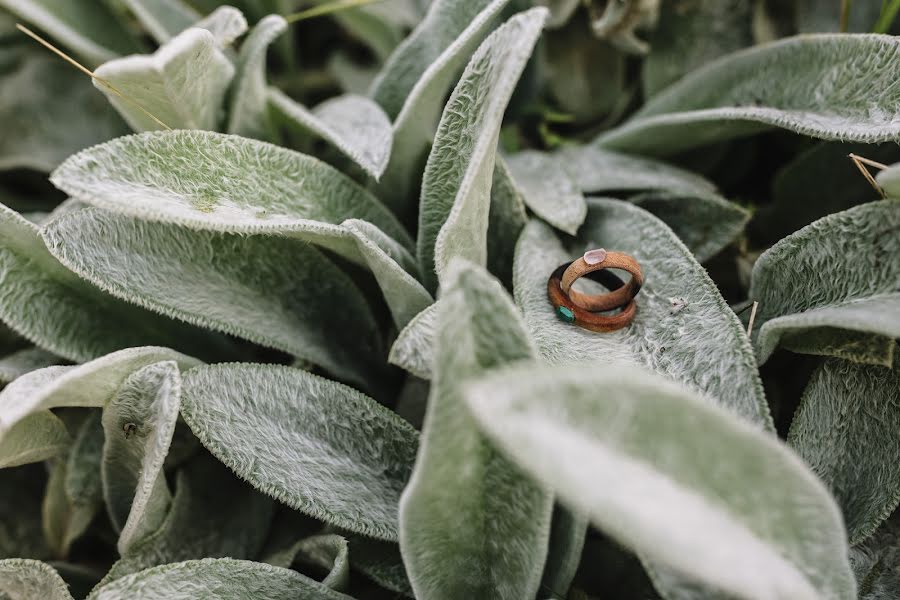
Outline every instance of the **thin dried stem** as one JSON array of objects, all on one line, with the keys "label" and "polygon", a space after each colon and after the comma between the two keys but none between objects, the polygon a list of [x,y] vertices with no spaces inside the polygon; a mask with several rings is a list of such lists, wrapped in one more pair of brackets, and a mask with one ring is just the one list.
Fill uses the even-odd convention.
[{"label": "thin dried stem", "polygon": [[79,70],[98,82],[124,101],[130,103],[166,130],[171,130],[171,128],[161,120],[151,113],[136,101],[132,99],[119,90],[109,82],[98,76],[92,71],[53,45],[48,41],[23,25],[16,23],[17,29],[30,37],[72,65]]},{"label": "thin dried stem", "polygon": [[383,0],[338,0],[326,4],[318,6],[286,16],[285,20],[290,24],[305,20],[349,9],[359,7],[378,2]]},{"label": "thin dried stem", "polygon": [[848,155],[863,176],[882,198],[887,198],[886,194],[866,167],[866,164],[879,169],[883,169],[888,166],[852,153]]},{"label": "thin dried stem", "polygon": [[754,300],[752,307],[751,313],[748,326],[747,334],[749,338],[751,336],[754,323],[756,315],[759,302]]}]

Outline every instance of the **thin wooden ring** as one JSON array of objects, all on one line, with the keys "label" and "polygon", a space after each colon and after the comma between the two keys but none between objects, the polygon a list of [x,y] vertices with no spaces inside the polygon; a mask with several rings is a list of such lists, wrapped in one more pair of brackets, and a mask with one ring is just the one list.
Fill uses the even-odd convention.
[{"label": "thin wooden ring", "polygon": [[[586,310],[594,312],[611,310],[622,306],[635,297],[640,290],[644,281],[640,265],[635,259],[628,254],[600,249],[586,252],[582,257],[572,262],[563,275],[561,281],[561,289],[571,300],[574,304]],[[577,279],[590,273],[612,268],[622,269],[633,275],[630,281],[622,287],[609,293],[593,295],[583,293],[571,288]]]},{"label": "thin wooden ring", "polygon": [[[561,286],[561,281],[563,274],[572,263],[564,263],[553,272],[548,280],[548,298],[560,317],[569,322],[591,331],[598,332],[613,332],[630,324],[636,313],[636,303],[632,297],[622,308],[622,312],[611,316],[600,315],[583,309],[572,302],[568,295],[563,292]],[[622,289],[626,287],[619,277],[607,271],[594,272],[585,275],[603,284],[603,280],[610,281],[614,277],[620,285],[614,291]]]}]

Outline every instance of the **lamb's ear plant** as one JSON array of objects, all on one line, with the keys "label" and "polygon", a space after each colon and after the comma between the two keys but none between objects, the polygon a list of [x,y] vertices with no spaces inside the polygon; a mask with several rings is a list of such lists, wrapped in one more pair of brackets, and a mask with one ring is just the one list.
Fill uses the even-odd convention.
[{"label": "lamb's ear plant", "polygon": [[[900,44],[894,22],[900,2],[592,0],[315,0],[0,0],[0,600],[282,599],[669,600],[883,600],[900,596],[900,350]],[[559,316],[548,298],[548,277],[559,267],[597,248],[626,253],[639,262],[644,281],[633,320],[614,332],[595,333]]]}]

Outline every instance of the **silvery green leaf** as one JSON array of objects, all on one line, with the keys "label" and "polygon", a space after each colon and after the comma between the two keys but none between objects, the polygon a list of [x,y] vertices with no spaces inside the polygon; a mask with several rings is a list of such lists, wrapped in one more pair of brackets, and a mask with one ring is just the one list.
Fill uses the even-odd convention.
[{"label": "silvery green leaf", "polygon": [[94,505],[99,506],[103,501],[103,493],[101,471],[101,464],[103,452],[104,436],[101,419],[101,410],[96,410],[86,417],[76,434],[68,454],[64,487],[65,495],[73,506],[87,506]]},{"label": "silvery green leaf", "polygon": [[541,581],[541,590],[548,592],[555,598],[567,598],[581,560],[588,526],[588,520],[586,516],[578,512],[570,510],[557,504],[553,510],[548,554]]},{"label": "silvery green leaf", "polygon": [[339,591],[345,590],[349,581],[349,571],[350,567],[348,545],[347,541],[344,537],[334,534],[324,534],[308,537],[300,540],[290,547],[267,557],[264,562],[284,568],[290,568],[294,564],[300,563],[301,570],[304,563],[314,565],[328,570],[328,575],[321,581],[325,585]]},{"label": "silvery green leaf", "polygon": [[641,76],[645,97],[652,97],[682,77],[715,59],[753,44],[752,19],[753,6],[752,0],[698,0],[686,5],[679,5],[669,2],[660,2],[659,24],[649,36],[650,51],[642,65]]},{"label": "silvery green leaf", "polygon": [[393,138],[391,124],[386,114],[375,102],[365,97],[348,94],[327,100],[310,110],[298,103],[275,87],[268,89],[268,105],[278,116],[278,122],[288,129],[302,134],[307,132],[322,138],[356,163],[369,175],[377,181],[387,166]]},{"label": "silvery green leaf", "polygon": [[394,540],[397,535],[397,502],[411,470],[417,444],[417,432],[403,420],[356,390],[298,369],[273,365],[226,364],[196,368],[185,374],[182,415],[204,446],[237,474],[259,490],[289,506],[331,524],[380,539]]},{"label": "silvery green leaf", "polygon": [[679,237],[690,250],[698,262],[703,262],[714,256],[740,236],[750,218],[750,213],[742,207],[713,192],[699,193],[657,191],[645,193],[629,198],[629,201],[655,215],[667,224]]},{"label": "silvery green leaf", "polygon": [[160,44],[164,44],[181,32],[191,26],[201,18],[200,14],[182,0],[123,0],[123,2],[135,16],[143,28]]},{"label": "silvery green leaf", "polygon": [[172,360],[146,366],[132,373],[122,384],[113,398],[105,404],[102,418],[105,441],[101,466],[104,497],[112,525],[119,531],[118,548],[120,554],[125,555],[131,547],[157,530],[165,519],[172,497],[163,470],[163,465],[169,449],[180,409],[182,380],[178,365]]},{"label": "silvery green leaf", "polygon": [[900,224],[900,204],[892,199],[866,204],[827,216],[783,239],[760,256],[753,268],[750,298],[760,302],[756,320],[758,334],[756,340],[760,362],[764,362],[779,344],[799,352],[832,355],[863,363],[891,365],[895,337],[900,337],[900,259],[900,238],[895,233]]},{"label": "silvery green leaf", "polygon": [[92,600],[119,600],[126,598],[137,600],[194,600],[198,598],[214,598],[218,600],[244,600],[252,598],[265,598],[269,600],[350,600],[349,596],[333,590],[295,571],[265,564],[228,558],[207,558],[157,566],[116,580],[95,589],[87,599]]},{"label": "silvery green leaf", "polygon": [[0,8],[4,8],[23,20],[36,26],[46,32],[61,44],[91,63],[97,63],[113,59],[118,55],[139,50],[138,44],[104,3],[91,0],[0,0]]},{"label": "silvery green leaf", "polygon": [[47,479],[46,467],[42,464],[33,464],[19,467],[0,469],[0,489],[4,490],[0,497],[0,559],[15,558],[50,559],[53,555],[42,533],[42,498]]},{"label": "silvery green leaf", "polygon": [[55,355],[40,348],[34,347],[24,349],[19,350],[0,358],[0,384],[6,384],[23,375],[37,369],[57,364],[62,360]]},{"label": "silvery green leaf", "polygon": [[464,403],[463,390],[466,382],[503,364],[532,357],[534,349],[517,310],[501,284],[476,265],[456,259],[447,275],[446,286],[438,306],[435,343],[435,371],[416,466],[400,501],[400,548],[415,596],[428,599],[483,598],[522,599],[536,596],[549,538],[552,496],[515,467],[478,431]]},{"label": "silvery green leaf", "polygon": [[194,23],[192,26],[210,31],[220,48],[225,48],[231,44],[248,30],[248,24],[243,12],[231,6],[219,6],[207,16]]},{"label": "silvery green leaf", "polygon": [[73,600],[66,583],[60,576],[58,572],[45,563],[34,560],[14,558],[0,561],[0,594],[11,600],[31,600],[38,598],[45,600]]},{"label": "silvery green leaf", "polygon": [[[0,468],[14,467],[51,458],[65,451],[71,442],[71,438],[63,422],[48,410],[42,410],[23,417],[11,430],[0,434]],[[0,410],[5,409],[4,405],[0,403]]]},{"label": "silvery green leaf", "polygon": [[859,600],[891,600],[900,596],[900,535],[900,518],[896,514],[881,526],[868,541],[850,550],[850,561],[857,579],[859,591]]},{"label": "silvery green leaf", "polygon": [[507,157],[507,163],[517,186],[520,190],[526,205],[538,216],[555,227],[574,236],[586,217],[587,207],[578,182],[573,180],[565,163],[555,155],[532,150],[527,150]]},{"label": "silvery green leaf", "polygon": [[501,280],[505,286],[511,289],[515,245],[521,232],[528,220],[525,204],[521,193],[517,188],[508,167],[503,159],[497,156],[491,186],[491,195],[488,219],[487,252],[487,264],[489,271]]},{"label": "silvery green leaf", "polygon": [[[683,385],[763,428],[772,428],[772,422],[758,375],[755,358],[743,326],[721,296],[714,283],[675,234],[656,217],[630,203],[607,199],[588,199],[588,216],[577,238],[564,246],[549,227],[536,221],[525,227],[517,248],[514,285],[516,299],[543,357],[552,364],[607,362],[642,365]],[[559,265],[581,255],[585,250],[601,246],[630,254],[639,261],[646,281],[637,298],[637,314],[632,324],[616,332],[599,335],[559,320],[547,298],[547,277]]]},{"label": "silvery green leaf", "polygon": [[[94,83],[107,97],[110,102],[135,131],[165,129],[156,119],[173,129],[193,129],[216,130],[226,91],[234,74],[234,67],[218,47],[215,37],[205,29],[189,28],[162,46],[152,55],[134,55],[107,62],[96,69]],[[112,85],[129,100],[124,99],[105,85],[104,81]]]},{"label": "silvery green leaf", "polygon": [[[55,168],[69,155],[82,149],[126,133],[126,126],[91,85],[88,78],[57,58],[43,54],[23,52],[0,76],[0,117],[4,124],[4,135],[0,137],[0,170],[24,168],[47,172]],[[70,118],[74,111],[80,115],[78,119]]]},{"label": "silvery green leaf", "polygon": [[604,364],[557,366],[522,365],[487,376],[465,388],[464,399],[482,430],[516,463],[559,494],[561,502],[584,512],[596,526],[625,546],[683,576],[741,599],[776,598],[855,599],[855,584],[847,557],[848,548],[840,512],[826,489],[798,457],[772,435],[649,371],[608,362]]},{"label": "silvery green leaf", "polygon": [[99,585],[104,585],[109,582],[157,565],[210,557],[253,558],[260,552],[272,519],[274,504],[271,499],[255,491],[209,454],[204,452],[192,458],[177,472],[175,494],[167,517],[158,530],[134,545],[115,563]]},{"label": "silvery green leaf", "polygon": [[900,497],[900,467],[895,460],[896,433],[900,423],[900,371],[882,366],[854,364],[840,359],[828,358],[817,368],[807,386],[791,425],[788,441],[813,470],[829,487],[842,508],[851,544],[857,544],[870,536],[875,530],[897,507]]},{"label": "silvery green leaf", "polygon": [[707,193],[715,191],[715,186],[701,176],[657,160],[608,150],[591,145],[578,146],[568,145],[555,152],[585,194],[595,194],[601,192],[641,190],[663,190],[673,192],[696,193]]},{"label": "silvery green leaf", "polygon": [[547,12],[545,8],[535,8],[513,17],[487,37],[472,57],[445,107],[423,177],[417,246],[419,262],[426,287],[437,290],[439,280],[453,258],[463,258],[482,265],[486,263],[487,247],[486,243],[491,187],[500,126],[508,101],[541,31]]},{"label": "silvery green leaf", "polygon": [[243,236],[194,230],[168,224],[136,220],[117,214],[90,208],[58,217],[42,231],[53,253],[72,270],[113,295],[168,316],[233,335],[299,356],[365,386],[380,369],[381,342],[372,312],[360,290],[348,275],[314,247],[291,239],[259,235]]},{"label": "silvery green leaf", "polygon": [[238,56],[235,75],[230,94],[229,113],[227,128],[228,133],[270,141],[274,138],[275,133],[268,112],[267,103],[266,56],[269,45],[288,29],[288,25],[284,18],[279,15],[268,15],[256,24],[242,44]]},{"label": "silvery green leaf", "polygon": [[42,506],[43,525],[45,537],[49,545],[57,557],[66,557],[73,542],[79,537],[84,534],[98,510],[100,504],[73,504],[68,498],[65,492],[65,484],[68,472],[68,461],[63,458],[51,461],[50,473]]},{"label": "silvery green leaf", "polygon": [[[314,158],[262,142],[210,132],[176,131],[125,137],[81,153],[67,161],[53,174],[53,182],[74,196],[99,207],[143,219],[168,222],[191,228],[244,234],[277,235],[314,243],[372,270],[401,326],[433,300],[416,278],[417,266],[407,250],[413,243],[403,227],[378,200],[340,172]],[[364,219],[382,231],[358,223]],[[404,306],[412,306],[415,311],[407,315]],[[248,168],[247,157],[252,156],[252,168]]]},{"label": "silvery green leaf", "polygon": [[449,89],[471,55],[494,26],[498,16],[509,0],[474,1],[440,0],[432,3],[430,12],[417,29],[399,48],[375,84],[374,96],[393,120],[393,144],[390,159],[379,188],[379,195],[399,215],[406,217],[415,210],[414,199],[421,175],[422,166],[431,144]]},{"label": "silvery green leaf", "polygon": [[899,42],[890,36],[821,34],[795,37],[758,46],[723,57],[696,70],[651,99],[624,124],[598,137],[596,143],[606,148],[653,155],[665,155],[778,127],[808,136],[834,140],[867,142],[896,141],[900,135],[897,99],[900,95],[893,84],[900,72],[899,63],[888,58],[898,53]]},{"label": "silvery green leaf", "polygon": [[388,361],[423,379],[431,379],[432,375],[434,350],[433,343],[436,336],[438,301],[417,314],[400,332],[390,350]]},{"label": "silvery green leaf", "polygon": [[889,197],[896,198],[900,198],[900,163],[895,163],[878,172],[875,177],[877,182]]}]

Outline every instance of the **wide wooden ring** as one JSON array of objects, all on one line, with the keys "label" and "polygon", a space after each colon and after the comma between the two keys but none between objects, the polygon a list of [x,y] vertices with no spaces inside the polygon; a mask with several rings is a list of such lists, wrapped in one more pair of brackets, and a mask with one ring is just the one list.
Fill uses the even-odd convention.
[{"label": "wide wooden ring", "polygon": [[[644,281],[640,265],[634,258],[627,254],[599,249],[588,251],[580,258],[572,262],[563,274],[560,283],[562,291],[579,307],[592,312],[606,311],[623,306],[635,297],[640,290]],[[630,273],[632,277],[627,284],[609,293],[592,295],[580,292],[572,288],[573,283],[579,278],[591,273],[612,268],[621,269]]]},{"label": "wide wooden ring", "polygon": [[[548,281],[548,297],[557,312],[557,316],[563,320],[594,332],[613,332],[630,324],[636,313],[636,303],[631,297],[622,308],[622,312],[614,315],[605,316],[588,311],[574,304],[567,294],[562,291],[561,282],[563,274],[572,263],[563,263],[551,275]],[[584,275],[599,282],[614,292],[625,288],[626,284],[616,275],[608,271],[593,271]]]}]

